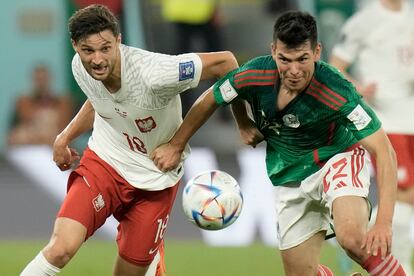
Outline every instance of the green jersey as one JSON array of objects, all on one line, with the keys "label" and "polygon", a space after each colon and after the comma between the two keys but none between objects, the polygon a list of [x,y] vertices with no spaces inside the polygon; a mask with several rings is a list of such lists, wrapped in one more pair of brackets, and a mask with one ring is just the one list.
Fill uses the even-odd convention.
[{"label": "green jersey", "polygon": [[378,130],[381,124],[371,108],[364,102],[351,83],[342,76],[337,69],[324,62],[316,62],[314,75],[308,87],[295,98],[282,110],[277,110],[277,101],[280,81],[277,66],[271,56],[263,56],[251,60],[239,68],[231,72],[215,84],[213,89],[216,102],[221,105],[228,104],[236,98],[242,98],[250,104],[257,127],[263,134],[267,143],[266,154],[266,163],[268,176],[274,185],[283,185],[288,183],[301,181],[321,168],[324,162],[336,154],[343,152],[349,147]]}]

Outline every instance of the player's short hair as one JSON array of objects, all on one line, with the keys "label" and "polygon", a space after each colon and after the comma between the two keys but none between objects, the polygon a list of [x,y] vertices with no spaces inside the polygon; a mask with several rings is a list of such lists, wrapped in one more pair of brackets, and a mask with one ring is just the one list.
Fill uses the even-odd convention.
[{"label": "player's short hair", "polygon": [[98,4],[94,4],[86,7],[75,12],[70,18],[68,22],[68,27],[71,39],[76,43],[90,35],[99,33],[106,30],[110,30],[116,38],[120,33],[120,29],[118,20],[110,10],[106,6]]},{"label": "player's short hair", "polygon": [[276,21],[274,25],[273,36],[273,41],[275,42],[279,40],[285,44],[286,44],[288,48],[294,48],[301,45],[309,40],[311,44],[312,49],[315,49],[317,42],[317,28],[316,21],[314,17],[308,13],[299,11],[289,11],[282,14]]}]

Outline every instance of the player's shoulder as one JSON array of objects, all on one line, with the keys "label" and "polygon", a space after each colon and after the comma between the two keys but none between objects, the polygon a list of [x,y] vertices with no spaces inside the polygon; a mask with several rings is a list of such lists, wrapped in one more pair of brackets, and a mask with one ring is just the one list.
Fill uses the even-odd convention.
[{"label": "player's shoulder", "polygon": [[122,55],[124,61],[127,62],[135,63],[139,60],[145,59],[149,59],[157,53],[154,53],[140,48],[129,46],[122,44],[120,45],[121,57]]},{"label": "player's shoulder", "polygon": [[246,70],[277,70],[276,64],[271,55],[266,55],[264,56],[259,56],[249,60],[241,66],[241,69]]},{"label": "player's shoulder", "polygon": [[73,55],[71,66],[72,64],[72,70],[79,69],[79,67],[81,64],[81,62],[80,57],[78,53],[75,53],[74,57]]},{"label": "player's shoulder", "polygon": [[344,77],[342,73],[338,69],[331,65],[322,61],[316,62],[315,76],[314,74],[313,84],[320,90],[327,92],[327,94],[334,94],[339,96],[347,101],[350,100],[350,101],[355,100],[361,98],[361,97],[357,92],[354,85]]},{"label": "player's shoulder", "polygon": [[248,77],[249,79],[260,78],[267,76],[276,76],[278,72],[276,64],[271,55],[262,56],[256,57],[250,60],[245,63],[232,73],[235,80]]}]

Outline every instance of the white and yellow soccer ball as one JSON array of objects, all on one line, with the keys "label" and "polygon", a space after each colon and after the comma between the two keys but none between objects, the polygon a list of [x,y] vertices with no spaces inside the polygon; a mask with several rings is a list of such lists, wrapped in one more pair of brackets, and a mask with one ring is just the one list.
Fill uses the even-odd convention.
[{"label": "white and yellow soccer ball", "polygon": [[188,181],[183,191],[183,200],[182,200],[184,212],[189,220],[200,228],[207,230],[217,230],[225,228],[234,223],[239,216],[241,212],[243,204],[243,198],[239,184],[232,176],[225,172],[217,170],[211,170],[199,174]]}]

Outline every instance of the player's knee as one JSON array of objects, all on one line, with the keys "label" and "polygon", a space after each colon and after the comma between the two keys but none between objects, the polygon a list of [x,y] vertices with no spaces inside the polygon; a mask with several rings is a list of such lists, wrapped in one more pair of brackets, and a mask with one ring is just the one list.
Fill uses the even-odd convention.
[{"label": "player's knee", "polygon": [[341,234],[337,235],[337,240],[346,253],[354,259],[356,258],[360,260],[363,256],[362,257],[363,252],[361,249],[363,234],[362,232],[354,229],[348,228],[348,230],[342,231],[341,230]]},{"label": "player's knee", "polygon": [[53,240],[44,248],[43,253],[46,259],[52,264],[57,267],[62,268],[68,263],[75,254],[76,252],[76,248],[67,244],[63,242],[60,242],[56,240]]}]

